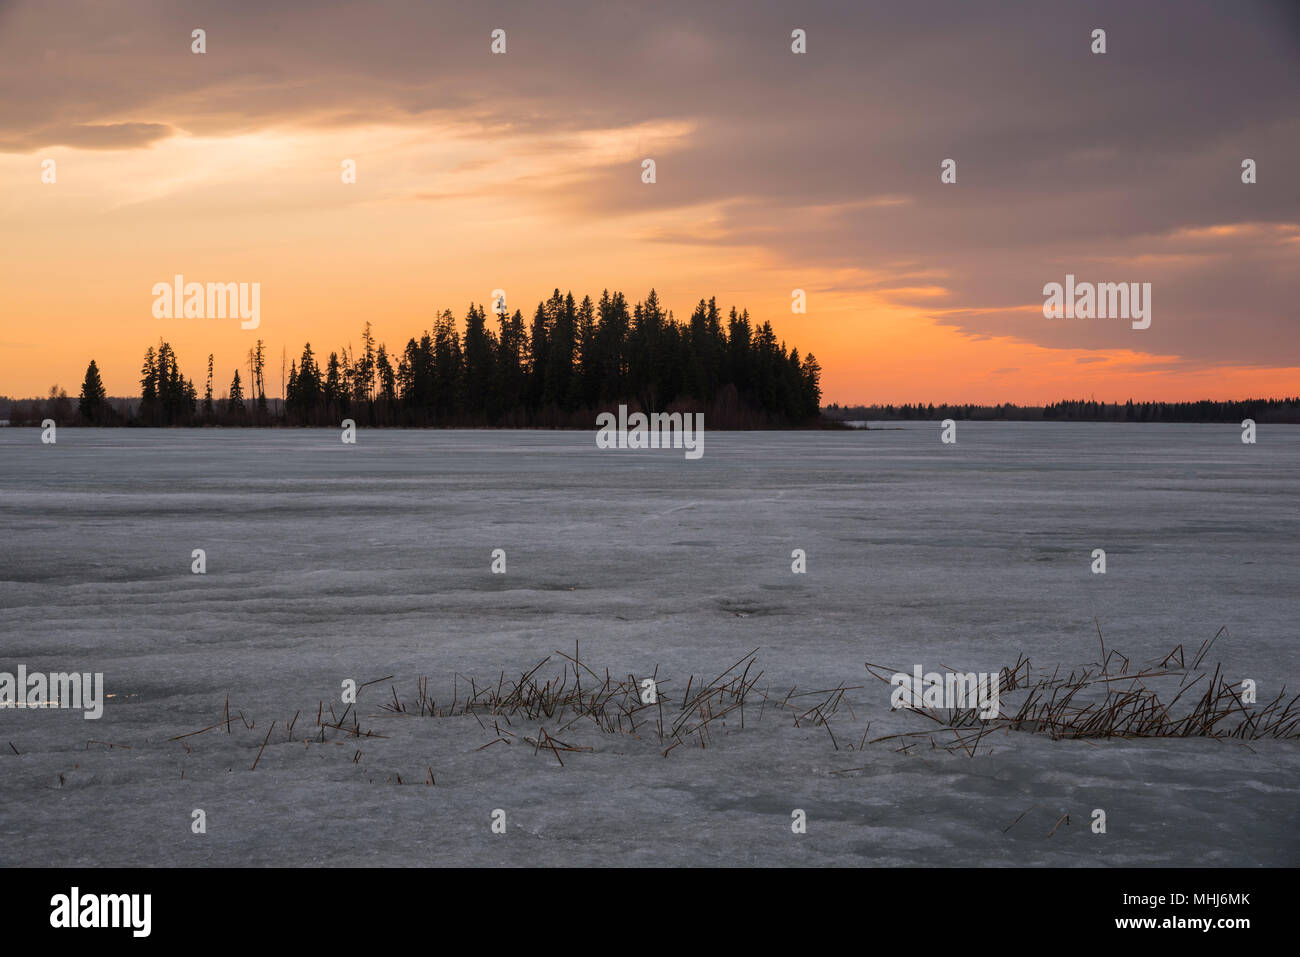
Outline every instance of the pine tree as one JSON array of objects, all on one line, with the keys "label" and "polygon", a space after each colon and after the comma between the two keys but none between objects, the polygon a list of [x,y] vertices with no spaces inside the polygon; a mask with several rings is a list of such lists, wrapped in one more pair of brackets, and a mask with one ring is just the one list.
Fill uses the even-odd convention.
[{"label": "pine tree", "polygon": [[499,331],[496,360],[494,366],[494,391],[497,396],[500,414],[510,417],[511,424],[519,425],[524,423],[515,419],[524,410],[528,387],[527,359],[529,351],[529,344],[521,312],[517,309],[509,318],[503,313],[498,318]]},{"label": "pine tree", "polygon": [[499,397],[493,393],[494,369],[497,344],[491,331],[486,324],[486,312],[482,307],[471,304],[467,313],[466,325],[463,337],[463,386],[461,399],[462,407],[471,415],[483,415],[488,422],[493,421],[498,413]]},{"label": "pine tree", "polygon": [[377,367],[376,344],[371,329],[371,323],[367,320],[362,335],[362,352],[357,361],[354,378],[355,398],[357,402],[371,402],[374,398]]},{"label": "pine tree", "polygon": [[572,408],[593,408],[598,401],[601,376],[600,357],[596,347],[595,307],[589,295],[584,297],[577,311],[575,335],[575,370],[571,379],[567,407]]},{"label": "pine tree", "polygon": [[259,416],[264,418],[267,414],[268,410],[265,388],[264,374],[265,366],[265,351],[263,341],[259,338],[256,343],[254,355],[254,364],[255,372],[254,387],[256,394],[256,402]]},{"label": "pine tree", "polygon": [[800,371],[801,377],[802,416],[811,419],[816,418],[820,413],[821,392],[820,383],[821,368],[814,355],[810,352],[805,359]]},{"label": "pine tree", "polygon": [[82,420],[89,424],[98,424],[105,418],[108,411],[106,404],[106,394],[96,362],[92,358],[87,369],[81,391],[79,402],[79,412]]},{"label": "pine tree", "polygon": [[395,413],[398,400],[396,388],[396,377],[385,347],[381,344],[378,349],[375,360],[375,364],[379,387],[379,400],[384,406],[385,425],[391,422],[391,416]]},{"label": "pine tree", "polygon": [[327,364],[326,376],[323,388],[323,400],[331,419],[334,418],[340,403],[345,399],[345,390],[342,378],[340,361],[337,352],[331,352]]},{"label": "pine tree", "polygon": [[227,416],[234,418],[241,417],[245,411],[244,396],[238,368],[236,369],[230,388],[226,406]]},{"label": "pine tree", "polygon": [[158,415],[158,395],[157,360],[154,348],[150,346],[146,352],[141,369],[141,380],[142,396],[140,406],[140,417],[150,424],[156,424]]},{"label": "pine tree", "polygon": [[456,331],[454,314],[449,310],[444,310],[435,320],[432,343],[433,402],[434,412],[438,421],[448,420],[456,413],[459,403],[462,366],[460,342]]},{"label": "pine tree", "polygon": [[204,418],[210,421],[215,414],[213,395],[214,355],[210,353],[208,359],[208,369],[203,406],[203,412]]},{"label": "pine tree", "polygon": [[620,291],[611,296],[606,289],[602,294],[598,309],[599,320],[596,331],[596,350],[601,377],[598,400],[611,403],[626,399],[629,395],[629,373],[628,340],[630,321],[626,300]]},{"label": "pine tree", "polygon": [[546,306],[548,338],[541,402],[542,407],[565,407],[569,396],[569,387],[574,365],[576,308],[571,292],[562,298],[557,288]]},{"label": "pine tree", "polygon": [[542,405],[546,370],[548,363],[549,335],[549,321],[545,303],[539,303],[534,315],[528,337],[529,346],[527,364],[528,381],[525,402],[530,408],[537,409]]},{"label": "pine tree", "polygon": [[299,420],[305,424],[313,424],[319,415],[322,395],[322,385],[319,371],[309,342],[305,347],[298,365],[297,378],[297,399],[296,403]]}]

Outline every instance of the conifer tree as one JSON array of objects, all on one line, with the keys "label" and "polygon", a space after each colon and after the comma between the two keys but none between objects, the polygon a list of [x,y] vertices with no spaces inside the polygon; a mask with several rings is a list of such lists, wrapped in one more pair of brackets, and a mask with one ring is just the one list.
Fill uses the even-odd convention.
[{"label": "conifer tree", "polygon": [[205,419],[210,420],[214,417],[215,413],[213,398],[214,355],[210,353],[208,359],[208,372],[206,382],[203,406],[203,414]]},{"label": "conifer tree", "polygon": [[87,368],[80,395],[79,404],[79,412],[82,420],[89,424],[99,424],[105,417],[108,410],[106,406],[106,392],[96,362],[92,359]]},{"label": "conifer tree", "polygon": [[226,406],[227,415],[233,418],[241,417],[245,410],[243,390],[238,369],[236,369],[231,383]]}]

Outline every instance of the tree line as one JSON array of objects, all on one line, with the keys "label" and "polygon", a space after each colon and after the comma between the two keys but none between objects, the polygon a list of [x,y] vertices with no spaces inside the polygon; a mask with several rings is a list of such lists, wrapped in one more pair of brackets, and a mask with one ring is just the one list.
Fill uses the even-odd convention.
[{"label": "tree line", "polygon": [[1260,423],[1300,423],[1300,397],[1270,399],[1251,399],[1224,401],[1207,400],[1184,402],[1099,402],[1095,400],[1066,400],[1042,406],[955,404],[916,404],[857,406],[829,405],[824,412],[827,418],[836,421],[940,420],[944,419],[969,420],[1163,422],[1240,422],[1248,417]]},{"label": "tree line", "polygon": [[778,340],[769,321],[756,327],[746,310],[722,314],[714,298],[700,301],[685,323],[663,308],[653,288],[644,300],[631,304],[620,291],[578,300],[557,290],[534,311],[531,321],[494,303],[494,323],[482,305],[470,304],[461,326],[449,309],[437,315],[429,329],[397,351],[377,342],[367,321],[356,349],[349,345],[321,357],[308,342],[288,367],[282,403],[267,399],[265,378],[267,355],[261,340],[249,351],[245,378],[237,368],[223,397],[215,397],[213,355],[209,355],[202,397],[165,340],[147,350],[141,365],[139,404],[124,411],[108,401],[95,361],[88,367],[76,418],[84,424],[165,426],[224,425],[338,425],[345,417],[369,426],[540,427],[590,427],[597,413],[623,404],[640,411],[702,411],[713,428],[791,427],[815,423],[820,418],[820,366],[811,352],[804,357]]}]

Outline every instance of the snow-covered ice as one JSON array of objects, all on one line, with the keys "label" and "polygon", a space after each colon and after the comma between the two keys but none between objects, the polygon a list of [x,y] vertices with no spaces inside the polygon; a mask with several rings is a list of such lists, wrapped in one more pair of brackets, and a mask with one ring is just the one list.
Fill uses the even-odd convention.
[{"label": "snow-covered ice", "polygon": [[[1027,733],[1001,735],[976,758],[862,740],[926,726],[919,715],[889,711],[889,687],[868,677],[863,663],[993,672],[1027,653],[1036,671],[1098,663],[1097,617],[1108,647],[1143,662],[1227,631],[1206,659],[1258,684],[1261,701],[1300,684],[1297,656],[1300,426],[1261,426],[1257,445],[1242,445],[1235,425],[959,423],[957,446],[941,445],[938,422],[849,432],[706,433],[703,459],[687,461],[680,450],[597,450],[592,432],[361,431],[354,447],[329,430],[59,430],[57,445],[41,445],[39,430],[0,429],[0,670],[103,672],[109,698],[98,722],[68,710],[0,709],[0,865],[604,864],[973,865],[1294,865],[1300,862],[1300,742],[1191,740],[1055,741]],[[523,743],[493,745],[491,719],[394,716],[380,707],[393,692],[409,701],[422,674],[441,705],[459,682],[513,677],[574,644],[598,672],[668,677],[671,697],[756,648],[761,689],[859,687],[825,730],[774,711],[716,728],[707,749],[583,730],[566,739],[595,750],[556,757]],[[377,736],[311,744],[320,700],[341,711],[340,682],[390,676],[360,693],[361,724]],[[226,697],[255,725],[168,740],[220,720]],[[1107,575],[1090,573],[1092,549],[1107,550]],[[1088,830],[1093,808],[1106,809],[1107,834]],[[190,574],[193,549],[206,550],[207,574]],[[807,834],[791,833],[793,809],[807,811]],[[794,548],[806,550],[807,574],[791,574]],[[489,830],[495,808],[507,811],[506,835]],[[507,574],[490,573],[495,548],[507,552]],[[192,810],[206,811],[207,834],[191,833]]]}]

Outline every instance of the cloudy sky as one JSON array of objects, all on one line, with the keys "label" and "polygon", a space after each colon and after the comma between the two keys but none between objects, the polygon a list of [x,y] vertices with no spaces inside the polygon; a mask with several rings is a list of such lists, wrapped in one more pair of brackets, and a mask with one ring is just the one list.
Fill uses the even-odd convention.
[{"label": "cloudy sky", "polygon": [[[367,318],[392,349],[427,327],[436,311],[488,300],[497,287],[526,314],[553,288],[642,298],[652,286],[681,319],[708,295],[771,322],[785,342],[820,358],[827,402],[1040,402],[1066,397],[1191,399],[1300,394],[1300,5],[1290,2],[768,2],[238,2],[0,2],[0,395],[43,395],[55,382],[75,393],[93,356],[112,394],[135,394],[142,352],[163,335],[197,383],[212,351],[223,384],[259,335],[275,356],[354,344]],[[180,273],[192,281],[261,282],[261,328],[244,332],[235,321],[153,318],[151,287]],[[1070,273],[1080,281],[1152,283],[1152,326],[1136,331],[1124,320],[1043,318],[1043,286]],[[807,290],[807,314],[791,313],[793,289]],[[1258,183],[1241,183],[1244,158],[1256,160]],[[956,160],[957,183],[941,183],[941,162]],[[793,29],[806,30],[807,53],[791,53]],[[641,182],[644,158],[656,160],[657,183]],[[1106,54],[1090,52],[1095,28],[1106,30]],[[206,53],[191,53],[193,29],[206,31]],[[493,55],[490,34],[505,30],[506,54]],[[356,184],[340,181],[345,159],[356,161]],[[55,183],[42,182],[43,161],[55,160]]]}]

